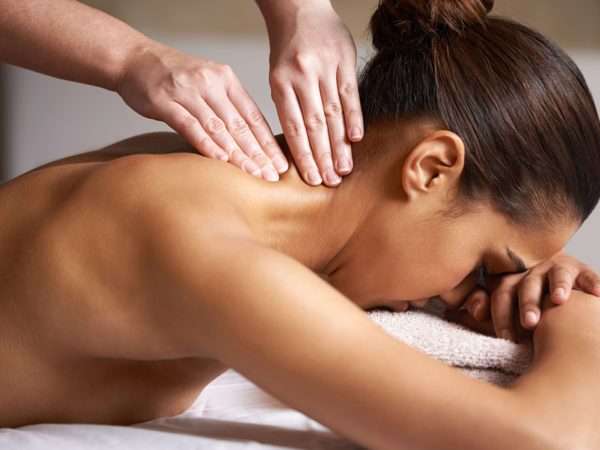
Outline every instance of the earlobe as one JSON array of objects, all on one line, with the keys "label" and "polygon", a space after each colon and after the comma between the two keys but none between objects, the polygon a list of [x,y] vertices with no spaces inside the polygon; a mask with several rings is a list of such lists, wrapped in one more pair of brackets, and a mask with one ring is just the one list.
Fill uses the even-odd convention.
[{"label": "earlobe", "polygon": [[446,130],[439,130],[424,139],[409,153],[404,162],[402,174],[402,182],[405,193],[410,200],[419,196],[441,190],[449,190],[458,182],[464,166],[464,144],[461,138],[454,133]]}]

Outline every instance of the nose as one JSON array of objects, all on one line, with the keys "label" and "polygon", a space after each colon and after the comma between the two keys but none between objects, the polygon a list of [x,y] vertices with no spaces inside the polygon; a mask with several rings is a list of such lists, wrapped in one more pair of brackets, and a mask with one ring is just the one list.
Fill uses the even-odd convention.
[{"label": "nose", "polygon": [[475,270],[466,277],[456,286],[450,290],[438,296],[446,305],[450,309],[456,309],[461,306],[468,295],[477,285],[478,278],[478,274]]}]

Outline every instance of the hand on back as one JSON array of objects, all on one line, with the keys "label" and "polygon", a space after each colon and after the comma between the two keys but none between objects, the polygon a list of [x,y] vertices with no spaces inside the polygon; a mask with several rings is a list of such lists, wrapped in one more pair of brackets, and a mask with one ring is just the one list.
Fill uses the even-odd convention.
[{"label": "hand on back", "polygon": [[356,49],[350,32],[328,2],[322,2],[318,5],[297,9],[287,13],[280,21],[271,20],[268,24],[271,46],[270,69],[270,80],[272,95],[286,140],[302,178],[309,184],[335,186],[341,182],[341,176],[349,174],[353,167],[350,142],[362,139],[364,129],[356,76]]},{"label": "hand on back", "polygon": [[230,162],[250,174],[271,181],[277,181],[280,173],[287,171],[288,164],[269,127],[258,107],[229,66],[206,59],[186,54],[165,46],[158,44],[152,48],[140,51],[130,57],[118,85],[118,92],[130,107],[145,117],[163,121],[180,134],[204,156]]}]

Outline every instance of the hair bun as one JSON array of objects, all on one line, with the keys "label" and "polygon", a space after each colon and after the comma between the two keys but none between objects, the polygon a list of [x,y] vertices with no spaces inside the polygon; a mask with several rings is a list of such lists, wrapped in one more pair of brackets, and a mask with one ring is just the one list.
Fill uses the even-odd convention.
[{"label": "hair bun", "polygon": [[379,50],[399,50],[413,47],[423,41],[423,37],[441,38],[451,33],[460,35],[468,28],[485,25],[489,11],[493,8],[494,0],[380,0],[379,7],[372,17],[370,25],[373,37],[373,45]]}]

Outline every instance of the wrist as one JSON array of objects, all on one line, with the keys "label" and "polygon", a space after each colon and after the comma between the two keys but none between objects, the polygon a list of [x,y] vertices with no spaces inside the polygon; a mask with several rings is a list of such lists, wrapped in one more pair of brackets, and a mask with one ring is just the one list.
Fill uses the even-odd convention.
[{"label": "wrist", "polygon": [[160,61],[163,50],[166,46],[156,41],[154,41],[144,36],[144,38],[130,46],[120,55],[119,62],[116,66],[115,70],[110,79],[110,85],[106,88],[120,94],[123,81],[139,64],[142,58],[154,58],[157,64]]},{"label": "wrist", "polygon": [[298,22],[298,18],[304,15],[311,15],[318,14],[322,11],[326,11],[333,10],[330,0],[255,0],[260,9],[266,24],[269,35],[277,29],[286,27],[290,23]]}]

